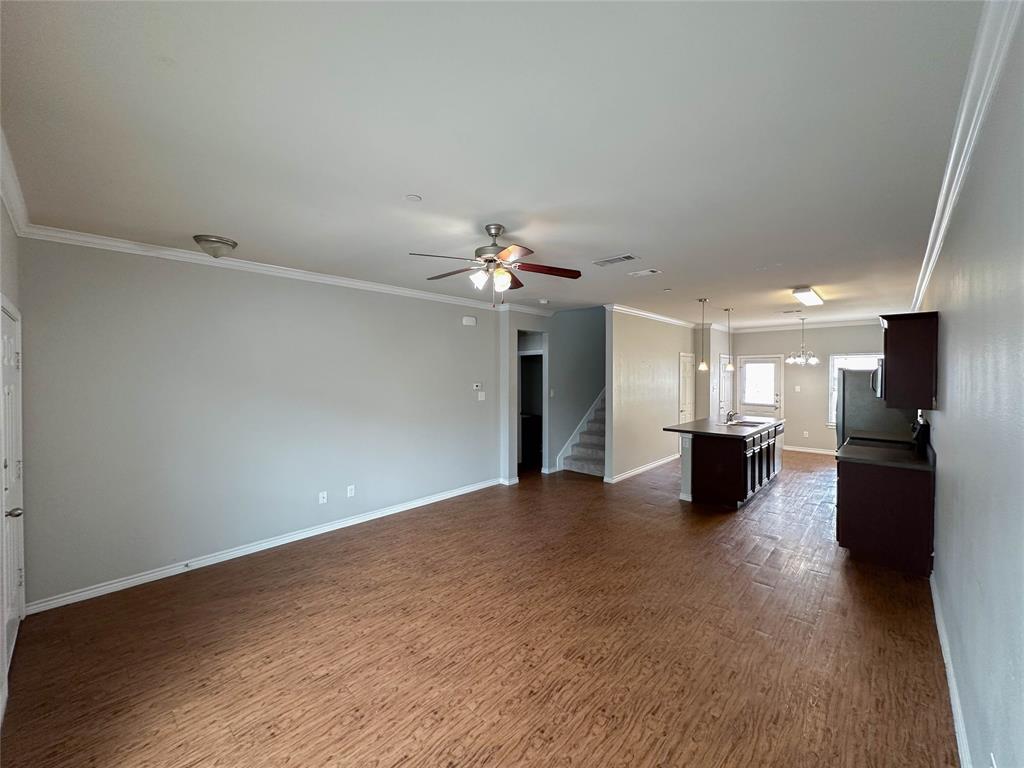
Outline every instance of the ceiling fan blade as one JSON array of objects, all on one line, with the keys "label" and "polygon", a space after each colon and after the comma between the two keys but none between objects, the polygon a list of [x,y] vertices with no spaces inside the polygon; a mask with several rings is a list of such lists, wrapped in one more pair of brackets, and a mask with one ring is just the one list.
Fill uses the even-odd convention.
[{"label": "ceiling fan blade", "polygon": [[496,255],[497,259],[508,262],[514,262],[529,256],[535,252],[530,249],[516,244],[512,244],[505,248]]},{"label": "ceiling fan blade", "polygon": [[533,272],[571,279],[577,279],[582,275],[579,270],[529,263],[519,262],[513,265],[516,269],[529,272]]},{"label": "ceiling fan blade", "polygon": [[477,260],[468,258],[446,256],[433,254],[419,253],[410,252],[409,255],[416,256],[421,256],[437,258],[441,258],[471,262],[477,262]]},{"label": "ceiling fan blade", "polygon": [[475,268],[464,268],[432,276],[427,278],[429,280],[435,280],[444,278],[463,273],[475,271]]},{"label": "ceiling fan blade", "polygon": [[510,272],[511,276],[511,284],[509,290],[512,290],[524,287],[524,284],[518,277],[514,272]]}]

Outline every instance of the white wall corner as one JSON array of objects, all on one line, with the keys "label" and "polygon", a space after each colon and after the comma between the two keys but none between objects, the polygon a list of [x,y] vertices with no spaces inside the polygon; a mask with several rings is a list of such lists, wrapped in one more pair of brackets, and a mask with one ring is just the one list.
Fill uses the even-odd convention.
[{"label": "white wall corner", "polygon": [[0,128],[0,195],[11,219],[16,234],[21,238],[29,224],[27,209],[14,163],[5,134]]}]

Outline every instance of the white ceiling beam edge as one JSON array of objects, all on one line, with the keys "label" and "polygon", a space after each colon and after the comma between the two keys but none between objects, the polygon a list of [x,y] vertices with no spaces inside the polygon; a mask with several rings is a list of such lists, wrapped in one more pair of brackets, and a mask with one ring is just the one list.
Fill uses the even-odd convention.
[{"label": "white ceiling beam edge", "polygon": [[984,121],[992,95],[996,90],[1014,32],[1019,22],[1024,2],[998,2],[990,0],[984,6],[979,24],[957,115],[948,158],[936,210],[911,306],[912,311],[918,311],[922,306],[929,282],[940,255],[947,229],[969,166],[970,160]]},{"label": "white ceiling beam edge", "polygon": [[202,253],[34,224],[30,222],[14,164],[5,136],[0,133],[2,148],[0,175],[0,194],[11,218],[16,233],[19,237],[152,257],[201,265],[375,292],[493,311],[512,311],[548,317],[553,315],[554,311],[513,304],[501,304],[494,306],[489,302],[452,296],[385,284],[228,257],[216,259]]}]

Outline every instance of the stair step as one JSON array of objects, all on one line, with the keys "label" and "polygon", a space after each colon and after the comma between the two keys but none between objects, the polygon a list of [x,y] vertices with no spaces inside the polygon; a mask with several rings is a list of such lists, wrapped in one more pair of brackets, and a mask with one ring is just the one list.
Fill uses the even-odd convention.
[{"label": "stair step", "polygon": [[605,450],[603,445],[589,445],[581,443],[577,443],[571,449],[570,457],[575,459],[596,460],[603,462],[604,458]]},{"label": "stair step", "polygon": [[599,445],[603,447],[605,444],[605,432],[593,432],[585,431],[580,433],[580,443],[587,445]]},{"label": "stair step", "polygon": [[602,420],[605,420],[606,415],[606,411],[603,407],[599,409],[595,410],[593,414],[593,418]]},{"label": "stair step", "polygon": [[568,457],[563,461],[564,469],[577,472],[602,477],[604,473],[604,465],[603,461],[592,461],[575,459]]},{"label": "stair step", "polygon": [[601,435],[605,434],[605,423],[602,421],[596,421],[592,420],[588,422],[585,432],[601,434]]}]

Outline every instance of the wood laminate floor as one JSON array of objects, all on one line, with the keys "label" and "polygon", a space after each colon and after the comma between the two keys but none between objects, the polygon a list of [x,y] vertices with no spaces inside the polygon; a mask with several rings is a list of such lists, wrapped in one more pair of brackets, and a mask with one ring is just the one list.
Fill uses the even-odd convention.
[{"label": "wood laminate floor", "polygon": [[570,472],[527,478],[517,487],[498,487],[27,618],[15,652],[0,763],[16,767],[395,766],[496,766],[691,767],[948,766],[956,764],[950,708],[927,581],[853,562],[834,542],[834,460],[787,451],[785,469],[770,488],[737,513],[679,503],[674,463],[613,486]]}]

